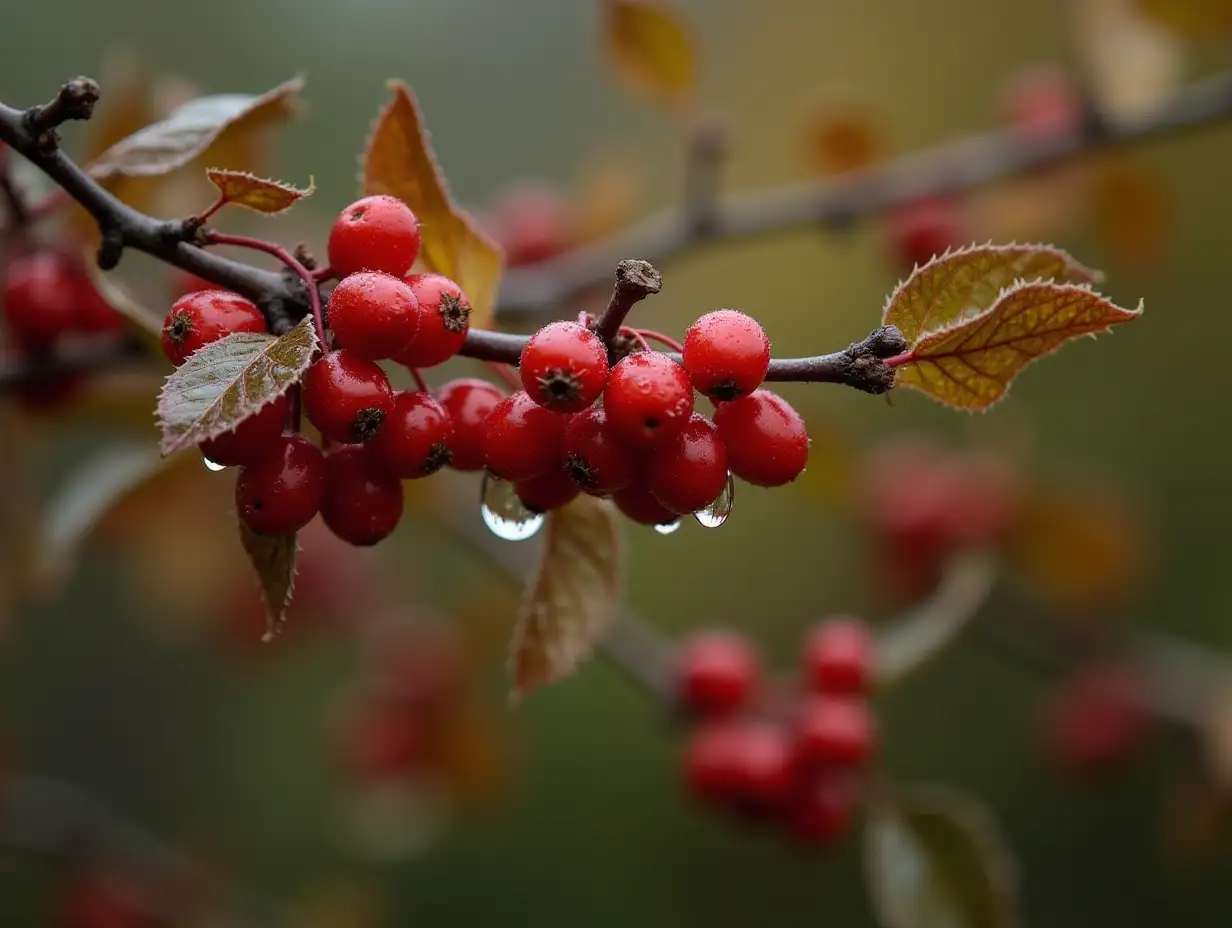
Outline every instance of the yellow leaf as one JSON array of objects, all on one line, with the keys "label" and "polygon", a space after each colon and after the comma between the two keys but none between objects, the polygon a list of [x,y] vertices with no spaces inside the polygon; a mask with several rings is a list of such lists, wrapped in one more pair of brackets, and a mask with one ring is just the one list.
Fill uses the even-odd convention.
[{"label": "yellow leaf", "polygon": [[608,58],[618,77],[634,90],[668,102],[678,103],[691,97],[695,91],[697,76],[696,51],[691,31],[678,13],[665,4],[651,0],[607,0],[605,28],[603,41]]},{"label": "yellow leaf", "polygon": [[864,100],[831,100],[815,112],[806,123],[804,130],[804,145],[807,164],[816,173],[823,176],[855,171],[870,167],[884,156],[886,149],[885,135],[874,117],[871,106]]},{"label": "yellow leaf", "polygon": [[420,258],[429,270],[446,276],[457,282],[469,298],[472,309],[469,323],[473,329],[490,327],[503,258],[499,247],[482,231],[474,218],[454,205],[433,151],[415,97],[403,82],[390,81],[393,97],[379,116],[365,148],[361,183],[365,195],[385,194],[395,196],[409,205],[421,223],[423,242]]},{"label": "yellow leaf", "polygon": [[1153,21],[1186,38],[1199,39],[1227,39],[1232,32],[1232,0],[1136,0],[1137,6],[1143,14]]},{"label": "yellow leaf", "polygon": [[265,214],[272,215],[284,212],[301,199],[315,193],[315,185],[311,178],[308,189],[302,189],[277,181],[263,179],[246,172],[210,168],[205,171],[207,177],[227,203],[240,206]]},{"label": "yellow leaf", "polygon": [[899,367],[896,384],[916,389],[949,406],[968,410],[987,409],[1004,395],[1014,377],[1030,362],[1054,352],[1066,342],[1081,336],[1107,331],[1112,325],[1138,318],[1142,307],[1132,310],[1121,308],[1083,285],[1035,282],[1015,284],[1003,290],[993,305],[977,315],[965,317],[950,327],[930,331],[915,342]]},{"label": "yellow leaf", "polygon": [[1134,0],[1074,0],[1071,21],[1076,32],[1075,46],[1083,57],[1094,101],[1105,114],[1115,119],[1136,119],[1146,117],[1169,100],[1183,79],[1186,69],[1186,50],[1175,36],[1144,16]]}]

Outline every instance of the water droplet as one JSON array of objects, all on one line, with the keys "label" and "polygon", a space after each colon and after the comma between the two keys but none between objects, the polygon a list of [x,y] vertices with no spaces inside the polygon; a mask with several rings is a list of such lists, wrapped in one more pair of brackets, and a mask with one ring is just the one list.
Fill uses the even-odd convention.
[{"label": "water droplet", "polygon": [[226,465],[220,464],[213,461],[208,458],[203,456],[203,461],[207,469],[214,472],[219,472],[226,469]]},{"label": "water droplet", "polygon": [[669,535],[677,531],[681,525],[681,520],[679,518],[669,523],[662,523],[654,526],[655,531],[662,535]]},{"label": "water droplet", "polygon": [[730,515],[733,507],[734,499],[734,481],[732,475],[729,471],[723,491],[710,505],[693,514],[698,523],[707,528],[716,528],[722,525]]},{"label": "water droplet", "polygon": [[528,539],[536,534],[545,522],[545,514],[531,511],[521,501],[515,491],[513,484],[485,473],[480,489],[482,518],[489,529],[498,537],[507,541],[519,541]]}]

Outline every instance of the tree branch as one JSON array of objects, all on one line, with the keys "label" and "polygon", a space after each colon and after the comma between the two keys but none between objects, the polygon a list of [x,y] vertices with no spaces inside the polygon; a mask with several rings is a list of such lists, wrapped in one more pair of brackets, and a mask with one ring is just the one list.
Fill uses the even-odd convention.
[{"label": "tree branch", "polygon": [[636,303],[650,295],[660,292],[662,285],[661,275],[649,262],[625,258],[616,265],[616,278],[612,295],[606,309],[595,323],[594,331],[610,349],[626,317]]}]

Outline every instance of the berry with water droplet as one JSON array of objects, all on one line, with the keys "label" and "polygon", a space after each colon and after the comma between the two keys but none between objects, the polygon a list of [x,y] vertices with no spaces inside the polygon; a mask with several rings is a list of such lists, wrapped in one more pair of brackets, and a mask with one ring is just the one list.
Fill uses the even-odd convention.
[{"label": "berry with water droplet", "polygon": [[396,357],[413,343],[421,326],[421,310],[412,288],[401,278],[375,271],[360,271],[343,278],[333,290],[328,302],[328,324],[334,334],[336,346],[349,350],[358,357],[373,361]]},{"label": "berry with water droplet", "polygon": [[687,373],[683,368],[661,352],[645,351],[625,357],[611,369],[603,396],[609,423],[623,440],[638,447],[647,447],[671,437],[684,428],[693,412],[693,389]]},{"label": "berry with water droplet", "polygon": [[504,480],[519,481],[538,476],[561,464],[563,432],[569,417],[540,406],[523,390],[501,400],[486,419],[483,429],[484,463],[489,472]]},{"label": "berry with water droplet", "polygon": [[362,270],[374,270],[401,277],[409,270],[418,256],[421,244],[419,222],[410,208],[395,196],[375,195],[363,198],[349,205],[336,219],[329,233],[327,250],[330,266],[340,278]]},{"label": "berry with water droplet", "polygon": [[667,508],[652,494],[645,480],[638,476],[628,485],[612,494],[612,500],[620,511],[629,519],[639,524],[651,526],[661,526],[672,525],[678,522],[678,514]]},{"label": "berry with water droplet", "polygon": [[462,378],[450,381],[440,387],[437,393],[437,400],[448,415],[454,432],[450,445],[451,456],[449,466],[453,469],[461,471],[477,471],[484,467],[483,439],[486,420],[492,411],[505,396],[500,389],[486,381],[473,378]]},{"label": "berry with water droplet", "polygon": [[161,338],[165,356],[178,367],[192,354],[204,346],[234,332],[264,333],[267,329],[265,319],[255,304],[237,294],[223,290],[205,290],[188,293],[176,300],[164,321]]},{"label": "berry with water droplet", "polygon": [[593,404],[603,391],[608,375],[607,351],[601,339],[586,327],[575,322],[561,321],[545,325],[529,339],[522,352],[519,367],[521,381],[525,390],[536,403],[557,412],[580,412]]},{"label": "berry with water droplet", "polygon": [[333,448],[326,457],[326,485],[321,510],[322,519],[328,528],[341,539],[355,546],[371,546],[388,537],[396,527],[403,513],[403,489],[400,481],[377,470],[373,465],[367,447],[350,445]]},{"label": "berry with water droplet", "polygon": [[540,513],[558,509],[566,505],[582,492],[562,467],[555,467],[540,475],[515,483],[515,491],[522,502],[530,511]]},{"label": "berry with water droplet", "polygon": [[809,440],[806,427],[802,419],[790,405],[778,395],[768,390],[757,390],[748,396],[718,404],[713,418],[727,450],[728,464],[733,473],[750,484],[767,487],[781,486],[794,480],[806,467],[809,451]]},{"label": "berry with water droplet", "polygon": [[281,438],[278,446],[269,456],[240,468],[235,487],[236,506],[240,517],[256,533],[273,535],[294,533],[308,524],[320,509],[325,492],[326,472],[325,460],[319,448],[303,436],[291,435]]},{"label": "berry with water droplet", "polygon": [[750,394],[760,386],[767,372],[770,359],[770,343],[762,326],[752,317],[734,310],[724,309],[705,314],[687,329],[683,347],[683,364],[696,390],[715,400],[726,401]]},{"label": "berry with water droplet", "polygon": [[248,464],[267,456],[275,451],[279,446],[290,408],[289,396],[283,394],[237,424],[235,428],[200,444],[200,450],[204,457],[217,464],[229,466]]},{"label": "berry with water droplet", "polygon": [[391,476],[407,479],[431,475],[449,463],[451,455],[450,447],[454,440],[454,430],[448,414],[440,404],[428,394],[421,391],[399,391],[394,394],[392,410],[368,445],[374,466]]},{"label": "berry with water droplet", "polygon": [[365,442],[374,437],[393,406],[393,392],[385,372],[376,364],[344,349],[330,352],[313,363],[304,376],[302,391],[304,411],[310,422],[328,439],[343,443]]},{"label": "berry with water droplet", "polygon": [[563,440],[565,467],[572,480],[588,494],[606,496],[629,485],[636,474],[637,458],[635,452],[617,437],[609,424],[606,409],[602,406],[593,406],[571,417],[565,429]]},{"label": "berry with water droplet", "polygon": [[650,491],[667,508],[679,514],[695,512],[712,503],[724,490],[728,477],[728,461],[723,441],[713,423],[700,414],[693,414],[682,430],[659,443],[648,453],[645,463],[645,475]]}]

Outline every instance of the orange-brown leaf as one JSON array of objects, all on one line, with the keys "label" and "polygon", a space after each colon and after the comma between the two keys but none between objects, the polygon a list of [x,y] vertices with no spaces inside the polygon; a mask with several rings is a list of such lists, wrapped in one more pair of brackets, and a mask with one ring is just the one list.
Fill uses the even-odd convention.
[{"label": "orange-brown leaf", "polygon": [[887,146],[884,132],[867,101],[853,99],[829,101],[805,123],[803,139],[807,164],[816,173],[823,176],[860,170],[869,167],[884,157]]},{"label": "orange-brown leaf", "polygon": [[278,181],[263,179],[246,172],[212,168],[206,170],[206,176],[219,191],[228,204],[236,205],[269,215],[281,213],[288,209],[301,199],[311,195],[315,190],[315,183],[310,179],[309,188],[303,189]]},{"label": "orange-brown leaf", "polygon": [[1136,0],[1138,8],[1149,18],[1182,36],[1197,39],[1226,39],[1232,35],[1232,0]]},{"label": "orange-brown leaf", "polygon": [[691,31],[678,12],[655,0],[608,0],[603,40],[608,59],[619,78],[633,90],[670,102],[680,102],[694,95],[697,79],[697,56]]}]

